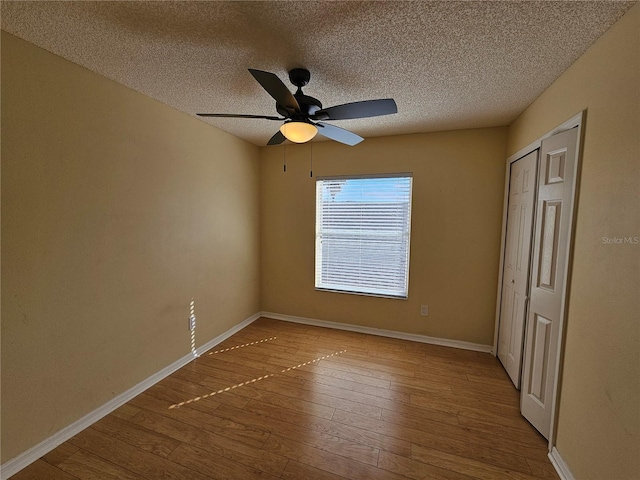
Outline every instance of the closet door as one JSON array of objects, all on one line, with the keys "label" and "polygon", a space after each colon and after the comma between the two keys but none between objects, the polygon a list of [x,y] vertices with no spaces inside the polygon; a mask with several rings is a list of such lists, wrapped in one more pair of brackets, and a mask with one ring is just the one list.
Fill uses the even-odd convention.
[{"label": "closet door", "polygon": [[552,406],[559,358],[560,342],[565,306],[568,261],[571,243],[571,230],[577,156],[578,129],[574,128],[543,140],[541,149],[536,221],[530,306],[527,318],[525,353],[521,399],[521,411],[527,420],[548,439],[550,434]]},{"label": "closet door", "polygon": [[498,343],[498,356],[516,388],[520,388],[523,344],[529,282],[531,243],[533,232],[533,214],[537,182],[536,177],[538,152],[537,150],[512,163],[510,171],[509,192],[504,265],[503,269],[500,320]]}]

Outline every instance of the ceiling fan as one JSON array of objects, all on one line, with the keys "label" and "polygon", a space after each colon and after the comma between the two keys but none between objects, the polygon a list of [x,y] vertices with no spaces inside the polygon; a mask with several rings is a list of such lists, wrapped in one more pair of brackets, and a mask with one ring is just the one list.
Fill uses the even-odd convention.
[{"label": "ceiling fan", "polygon": [[310,72],[302,68],[295,68],[289,72],[289,78],[292,84],[297,87],[296,93],[292,94],[278,76],[269,72],[252,69],[248,70],[258,82],[276,101],[276,110],[281,117],[276,116],[232,114],[198,113],[200,117],[221,117],[262,119],[278,121],[285,121],[277,133],[268,141],[267,145],[277,145],[282,143],[287,139],[296,143],[303,143],[309,141],[318,133],[328,138],[350,146],[356,145],[364,139],[358,135],[350,131],[323,122],[327,120],[340,120],[364,118],[397,113],[397,105],[393,99],[382,99],[361,101],[324,108],[319,100],[303,93],[301,88],[307,85],[310,79]]}]

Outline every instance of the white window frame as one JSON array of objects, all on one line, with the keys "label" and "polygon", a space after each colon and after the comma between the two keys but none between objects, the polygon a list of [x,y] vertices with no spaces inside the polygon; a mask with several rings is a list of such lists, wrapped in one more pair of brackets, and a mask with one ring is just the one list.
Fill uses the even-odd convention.
[{"label": "white window frame", "polygon": [[[410,254],[411,220],[413,177],[411,173],[394,173],[390,174],[330,176],[316,178],[316,234],[315,257],[315,290],[398,299],[408,299],[408,293]],[[326,209],[322,208],[329,203],[323,201],[323,186],[325,181],[348,180],[362,180],[391,179],[394,178],[408,178],[409,186],[406,211],[402,211],[407,221],[396,232],[396,237],[400,234],[406,243],[406,258],[397,262],[400,268],[404,267],[404,276],[398,277],[402,284],[400,288],[377,288],[371,284],[362,286],[345,280],[339,282],[333,282],[323,279],[323,238],[327,236],[327,230],[323,231],[322,226]],[[356,241],[375,239],[376,237],[364,235],[357,238]],[[363,277],[367,277],[367,268],[361,272],[356,269],[351,272],[358,275],[362,273]],[[362,228],[362,225],[354,225],[358,228]],[[397,202],[391,204],[398,206]]]}]

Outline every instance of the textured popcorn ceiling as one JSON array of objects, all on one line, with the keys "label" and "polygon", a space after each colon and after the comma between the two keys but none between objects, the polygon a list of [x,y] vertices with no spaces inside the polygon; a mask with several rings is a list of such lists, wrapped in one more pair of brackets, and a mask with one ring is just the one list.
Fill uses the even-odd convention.
[{"label": "textured popcorn ceiling", "polygon": [[[365,137],[419,132],[504,125],[509,124],[635,2],[545,1],[456,2],[452,1],[292,1],[224,2],[214,1],[106,2],[2,1],[2,29],[189,114],[203,112],[275,115],[275,103],[246,70],[251,67],[276,73],[292,89],[286,71],[297,66],[311,70],[311,82],[303,91],[319,99],[325,107],[352,101],[392,97],[398,104],[399,114],[384,117],[332,122]],[[208,123],[258,145],[264,145],[280,126],[277,122],[253,119],[206,119]]]}]

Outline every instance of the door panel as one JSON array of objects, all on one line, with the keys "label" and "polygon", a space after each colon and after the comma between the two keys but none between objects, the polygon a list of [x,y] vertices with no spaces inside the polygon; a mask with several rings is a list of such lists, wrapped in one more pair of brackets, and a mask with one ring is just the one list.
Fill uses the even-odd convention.
[{"label": "door panel", "polygon": [[505,255],[501,293],[502,302],[500,313],[500,322],[498,342],[498,356],[516,388],[520,388],[523,343],[530,267],[534,204],[536,187],[537,150],[511,164],[507,221],[505,240]]},{"label": "door panel", "polygon": [[539,405],[544,405],[546,394],[546,384],[545,379],[546,371],[545,364],[548,358],[550,331],[551,321],[539,315],[536,315],[534,330],[532,350],[533,351],[532,366],[533,364],[531,379],[529,386],[529,392],[533,399],[538,401]]},{"label": "door panel", "polygon": [[527,233],[527,224],[529,205],[521,205],[519,213],[519,230],[518,228],[520,242],[519,240],[517,247],[518,248],[517,255],[516,269],[521,273],[528,265],[529,261],[529,257],[527,254],[525,259],[525,254],[524,250],[525,244],[522,240]]},{"label": "door panel", "polygon": [[575,182],[574,175],[577,158],[577,129],[572,129],[545,139],[542,143],[536,219],[532,269],[533,284],[531,288],[529,309],[527,319],[522,391],[521,396],[521,412],[545,437],[549,439],[553,392],[558,354],[561,321],[563,313],[566,278],[565,272],[570,244],[571,205]]},{"label": "door panel", "polygon": [[542,242],[540,256],[539,274],[538,276],[537,287],[545,288],[553,292],[555,288],[556,269],[558,256],[558,246],[562,201],[560,200],[555,200],[551,201],[542,201],[542,209],[543,221],[541,222],[542,228],[541,236]]}]

